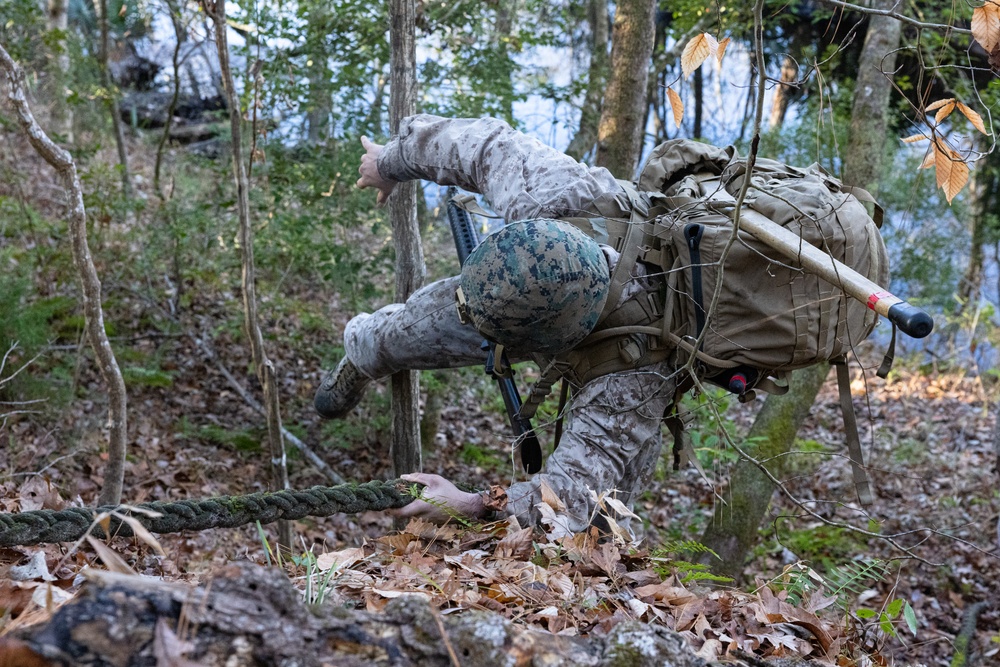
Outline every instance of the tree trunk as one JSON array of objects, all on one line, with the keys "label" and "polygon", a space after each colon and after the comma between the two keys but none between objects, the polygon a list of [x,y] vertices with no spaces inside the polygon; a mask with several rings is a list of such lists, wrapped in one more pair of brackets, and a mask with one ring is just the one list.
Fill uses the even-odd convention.
[{"label": "tree trunk", "polygon": [[645,116],[647,81],[655,32],[654,18],[655,0],[623,0],[617,4],[612,35],[611,74],[598,131],[598,142],[596,164],[605,167],[620,178],[633,178],[641,152],[643,132],[642,122]]},{"label": "tree trunk", "polygon": [[67,79],[70,71],[70,61],[66,38],[68,29],[68,0],[48,0],[48,30],[54,35],[59,35],[53,41],[53,48],[57,55],[52,61],[48,74],[51,102],[51,121],[54,132],[69,145],[74,142],[73,130],[73,112],[67,101],[65,92]]},{"label": "tree trunk", "polygon": [[985,257],[984,246],[991,219],[1000,208],[1000,154],[996,151],[988,153],[973,173],[970,188],[970,198],[972,202],[971,220],[972,228],[969,262],[964,276],[959,285],[957,311],[961,312],[970,305],[978,301],[982,287]]},{"label": "tree trunk", "polygon": [[799,62],[803,54],[803,47],[809,35],[808,26],[804,23],[798,23],[790,37],[789,52],[784,55],[780,73],[780,82],[775,89],[772,104],[769,125],[772,129],[780,128],[783,124],[791,100],[797,88],[797,83],[799,75]]},{"label": "tree trunk", "polygon": [[[872,15],[870,21],[858,66],[859,70],[857,79],[847,148],[845,153],[843,181],[849,185],[865,188],[877,196],[881,181],[882,169],[887,143],[886,129],[888,107],[892,88],[890,79],[882,72],[891,73],[895,70],[896,53],[901,37],[901,23],[891,17]],[[889,10],[896,6],[896,0],[873,0],[872,9]]]},{"label": "tree trunk", "polygon": [[329,28],[329,7],[320,1],[309,4],[306,26],[306,49],[311,65],[307,65],[309,81],[308,92],[308,102],[306,115],[308,141],[313,145],[323,142],[329,137],[332,112],[332,93],[326,44]]},{"label": "tree trunk", "polygon": [[702,123],[703,115],[704,78],[702,72],[702,67],[695,69],[693,82],[695,107],[694,112],[694,121],[692,135],[692,139],[700,139],[703,135]]},{"label": "tree trunk", "polygon": [[602,102],[608,75],[609,65],[608,46],[609,32],[607,3],[603,0],[589,0],[588,5],[588,20],[591,30],[591,54],[588,72],[588,85],[581,111],[579,126],[565,153],[575,159],[580,160],[591,151],[597,141]]},{"label": "tree trunk", "polygon": [[[899,45],[900,25],[894,18],[872,16],[861,58],[850,133],[844,163],[845,183],[875,192],[881,176],[881,158],[885,151],[887,138],[885,128],[891,82],[877,70],[880,66],[891,72],[895,57],[885,57]],[[726,506],[716,512],[702,539],[702,543],[723,555],[723,564],[713,563],[714,568],[733,574],[741,573],[746,555],[757,541],[757,530],[768,508],[775,487],[751,461],[741,460],[736,464],[726,497],[732,499],[733,510]],[[782,396],[769,396],[757,417],[749,435],[759,434],[768,438],[766,456],[776,456],[789,450],[828,372],[828,365],[822,365],[796,371],[791,376],[790,392]],[[876,0],[875,9],[886,9],[893,6],[895,0]],[[784,461],[782,456],[773,461]]]},{"label": "tree trunk", "polygon": [[795,59],[787,53],[782,61],[780,82],[774,93],[769,125],[772,129],[781,128],[789,105],[792,89],[792,83],[798,79],[798,65]]},{"label": "tree trunk", "polygon": [[[239,240],[242,268],[242,291],[244,310],[244,328],[250,344],[252,358],[258,379],[263,387],[272,477],[272,484],[276,490],[289,489],[286,454],[282,433],[279,396],[274,365],[265,352],[257,310],[253,245],[253,231],[250,218],[248,176],[242,154],[242,116],[229,61],[225,0],[205,0],[205,9],[214,22],[220,69],[228,104],[232,145],[231,150],[239,220]],[[278,521],[279,545],[291,548],[291,522]]]},{"label": "tree trunk", "polygon": [[[186,39],[186,26],[183,15],[184,5],[170,0],[166,0],[165,5],[174,31],[175,43],[171,58],[172,94],[165,118],[164,128],[157,146],[154,167],[153,189],[162,201],[166,198],[161,186],[161,172],[163,156],[166,145],[171,136],[173,118],[180,96],[180,54],[182,45]],[[178,291],[182,289],[182,283],[179,274],[175,276]]]},{"label": "tree trunk", "polygon": [[[391,132],[396,133],[403,118],[415,112],[416,84],[415,43],[415,0],[391,0],[390,125]],[[389,203],[396,253],[396,302],[402,303],[423,284],[424,277],[424,260],[416,214],[416,181],[397,184]],[[393,477],[421,469],[420,425],[418,402],[419,394],[419,374],[414,371],[404,371],[392,375],[391,388],[393,411],[393,432],[392,443]]]},{"label": "tree trunk", "polygon": [[71,234],[74,264],[79,275],[85,318],[86,333],[94,351],[97,364],[107,387],[109,402],[109,431],[108,462],[99,499],[100,505],[118,505],[121,499],[127,443],[127,392],[120,369],[106,333],[102,304],[101,284],[88,246],[86,213],[82,190],[75,163],[71,155],[54,144],[37,124],[27,103],[24,86],[24,74],[0,45],[0,70],[4,73],[10,88],[8,95],[21,125],[34,149],[59,173],[69,196],[69,229]]},{"label": "tree trunk", "polygon": [[123,126],[118,107],[117,88],[111,78],[108,61],[110,48],[110,41],[107,0],[99,0],[100,46],[98,55],[101,82],[105,92],[107,108],[111,116],[122,179],[123,196],[127,199],[131,198],[131,182],[127,151]]},{"label": "tree trunk", "polygon": [[[497,11],[494,29],[493,43],[496,50],[496,61],[499,69],[496,84],[502,92],[500,96],[500,102],[503,106],[503,118],[509,123],[514,123],[513,110],[514,88],[513,75],[517,66],[510,54],[511,37],[515,29],[519,0],[498,0],[497,5]],[[501,87],[499,79],[504,80]]]},{"label": "tree trunk", "polygon": [[[775,488],[770,479],[753,463],[741,460],[734,467],[728,489],[722,494],[724,501],[717,501],[713,517],[701,539],[702,543],[716,552],[723,560],[706,560],[717,573],[737,579],[741,577],[746,556],[758,540],[758,529],[766,512]],[[768,468],[775,477],[782,478],[788,457],[780,456],[790,450],[800,425],[807,415],[828,374],[829,364],[824,363],[792,373],[789,394],[768,397],[747,436],[747,442],[760,444],[746,447],[756,458],[769,460]]]},{"label": "tree trunk", "polygon": [[658,625],[632,621],[620,622],[604,636],[576,637],[557,635],[514,623],[495,613],[479,611],[443,615],[418,595],[405,595],[389,602],[382,613],[348,609],[332,600],[308,607],[280,569],[260,567],[244,561],[235,562],[214,573],[211,583],[201,587],[92,570],[82,591],[44,623],[24,627],[0,640],[0,656],[5,664],[69,666],[128,665],[167,665],[178,667],[201,665],[268,665],[339,666],[386,665],[433,667],[521,665],[612,667],[617,665],[695,667],[703,664],[681,636]]},{"label": "tree trunk", "polygon": [[383,109],[384,93],[387,82],[387,78],[383,71],[383,66],[381,62],[376,61],[373,68],[378,74],[372,105],[361,129],[369,134],[378,136],[383,134]]}]

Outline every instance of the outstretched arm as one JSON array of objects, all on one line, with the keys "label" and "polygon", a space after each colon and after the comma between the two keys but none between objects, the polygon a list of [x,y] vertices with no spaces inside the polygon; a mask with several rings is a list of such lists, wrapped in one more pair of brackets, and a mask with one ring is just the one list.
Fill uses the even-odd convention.
[{"label": "outstretched arm", "polygon": [[375,173],[366,176],[363,158],[361,186],[379,187],[382,202],[391,190],[377,184],[377,178],[386,183],[424,178],[443,185],[456,185],[469,191],[483,194],[498,213],[508,220],[596,214],[595,201],[623,196],[623,191],[611,173],[604,168],[590,168],[537,140],[515,130],[506,123],[496,119],[449,119],[428,115],[418,115],[403,119],[398,135],[378,152]]}]

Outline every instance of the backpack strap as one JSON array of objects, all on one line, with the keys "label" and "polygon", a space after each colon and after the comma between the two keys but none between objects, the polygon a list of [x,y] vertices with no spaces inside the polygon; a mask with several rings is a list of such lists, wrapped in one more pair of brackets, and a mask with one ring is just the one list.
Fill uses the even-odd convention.
[{"label": "backpack strap", "polygon": [[451,198],[457,207],[469,213],[492,219],[502,219],[501,216],[487,212],[478,202],[474,195],[466,193],[459,193]]},{"label": "backpack strap", "polygon": [[631,273],[641,251],[645,223],[649,208],[648,202],[644,202],[638,191],[630,184],[620,182],[629,200],[631,210],[629,221],[606,219],[607,228],[615,249],[620,256],[611,274],[610,287],[604,309],[598,321],[598,325],[617,307],[626,283],[632,278]]},{"label": "backpack strap", "polygon": [[526,399],[520,408],[518,415],[525,420],[533,418],[537,410],[551,392],[553,385],[569,371],[569,366],[565,360],[559,359],[552,359],[542,371],[539,380],[533,385]]},{"label": "backpack strap", "polygon": [[850,373],[846,357],[842,356],[830,362],[837,368],[838,384],[847,442],[855,486],[859,501],[864,506],[870,506],[873,502],[873,497],[862,451],[855,411],[853,405],[850,386]]},{"label": "backpack strap", "polygon": [[559,401],[557,411],[557,419],[554,432],[553,441],[553,453],[558,446],[560,442],[563,430],[564,412],[569,396],[569,392],[570,384],[566,378],[562,378]]},{"label": "backpack strap", "polygon": [[873,213],[872,218],[875,223],[877,228],[881,229],[884,217],[884,208],[879,204],[871,193],[864,189],[859,187],[840,184],[840,190],[855,197],[855,198],[864,203],[870,203],[873,207]]},{"label": "backpack strap", "polygon": [[897,330],[897,325],[892,321],[892,328],[891,339],[889,345],[882,362],[876,374],[878,378],[886,379],[892,368],[894,361]]}]

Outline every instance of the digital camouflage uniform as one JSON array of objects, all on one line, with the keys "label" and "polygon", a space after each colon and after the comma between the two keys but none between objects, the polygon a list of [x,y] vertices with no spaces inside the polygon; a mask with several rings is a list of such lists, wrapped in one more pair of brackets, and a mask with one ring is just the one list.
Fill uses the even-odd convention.
[{"label": "digital camouflage uniform", "polygon": [[[377,164],[381,177],[398,181],[424,179],[482,194],[506,221],[546,218],[599,216],[612,200],[622,210],[628,210],[628,197],[609,171],[602,168],[590,168],[495,119],[449,119],[420,115],[403,120],[399,134],[383,148]],[[562,520],[570,531],[583,531],[594,517],[593,493],[617,490],[619,499],[629,505],[647,485],[655,469],[661,447],[661,419],[674,394],[673,369],[664,362],[635,371],[604,376],[576,389],[567,411],[565,429],[558,447],[532,479],[509,486],[507,510],[524,525],[538,524],[543,480],[567,506]],[[459,322],[454,298],[459,276],[433,282],[412,295],[405,304],[391,304],[371,314],[359,314],[348,323],[343,336],[346,355],[362,372],[375,380],[399,371],[457,367],[483,364],[482,334]],[[638,263],[619,301],[619,305],[650,287],[642,264]],[[601,247],[612,269],[619,255],[613,248]],[[545,356],[526,354],[544,368]]]}]

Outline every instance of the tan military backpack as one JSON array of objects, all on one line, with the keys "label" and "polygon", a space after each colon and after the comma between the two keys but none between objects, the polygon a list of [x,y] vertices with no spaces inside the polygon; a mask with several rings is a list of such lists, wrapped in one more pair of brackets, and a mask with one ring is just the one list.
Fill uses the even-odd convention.
[{"label": "tan military backpack", "polygon": [[[723,386],[747,401],[758,389],[780,394],[787,390],[786,373],[824,361],[842,362],[845,354],[869,335],[878,320],[874,312],[836,286],[805,270],[743,230],[734,235],[735,202],[746,177],[747,166],[732,147],[724,149],[687,140],[672,140],[657,147],[647,159],[635,184],[622,182],[626,196],[595,202],[605,218],[569,219],[600,242],[614,247],[622,255],[612,274],[612,292],[600,324],[577,348],[551,361],[520,413],[529,419],[559,376],[578,386],[607,373],[625,371],[668,359],[680,367],[695,355],[694,371],[700,379]],[[888,259],[876,220],[881,221],[881,210],[866,191],[846,187],[816,164],[800,169],[773,160],[757,159],[740,216],[764,216],[880,285],[888,284]],[[645,263],[649,273],[662,275],[658,293],[645,295],[613,310],[637,260]],[[856,428],[849,423],[847,428],[858,491],[863,503],[870,499]],[[854,422],[845,365],[840,375],[845,421]],[[875,218],[869,215],[862,201],[875,205]]]}]

